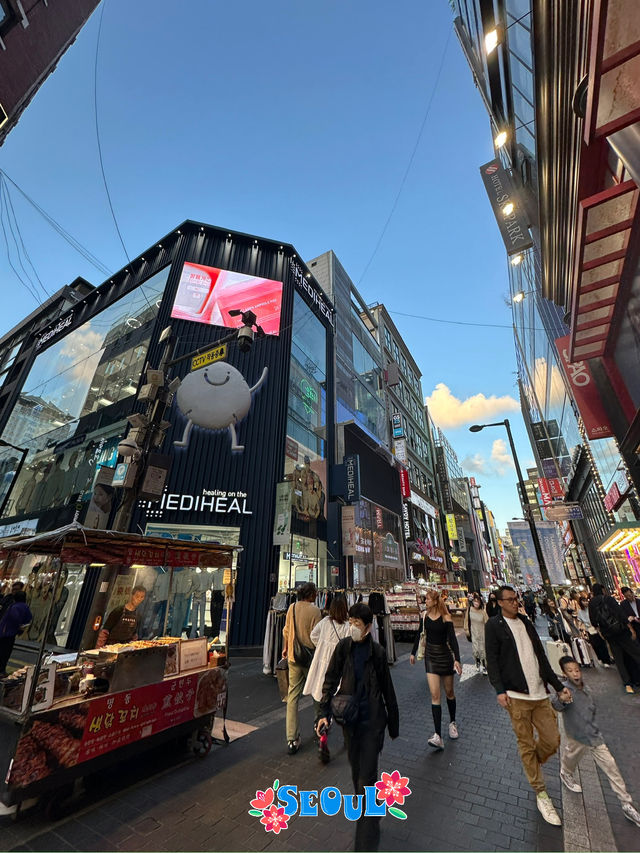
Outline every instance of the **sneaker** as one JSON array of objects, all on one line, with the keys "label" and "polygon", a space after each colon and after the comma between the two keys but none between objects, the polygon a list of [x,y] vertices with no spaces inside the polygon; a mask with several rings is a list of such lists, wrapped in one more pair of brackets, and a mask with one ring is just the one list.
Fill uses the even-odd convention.
[{"label": "sneaker", "polygon": [[444,750],[444,744],[441,736],[434,732],[434,735],[427,740],[428,745],[435,749],[440,750]]},{"label": "sneaker", "polygon": [[476,673],[479,673],[480,671],[480,662],[476,660],[475,664],[476,668]]},{"label": "sneaker", "polygon": [[536,799],[538,809],[546,822],[553,825],[560,826],[561,824],[561,820],[554,807],[553,804],[546,791],[545,791],[538,794]]},{"label": "sneaker", "polygon": [[288,741],[287,747],[287,751],[289,755],[294,755],[297,753],[300,743],[300,737],[296,738],[298,739]]},{"label": "sneaker", "polygon": [[625,816],[626,817],[633,822],[638,826],[640,826],[640,814],[634,807],[631,803],[626,803],[622,806],[622,810]]},{"label": "sneaker", "polygon": [[482,668],[481,673],[482,671],[482,675],[487,676],[488,674],[488,672],[486,666],[483,665]]},{"label": "sneaker", "polygon": [[604,663],[601,665],[605,668],[613,668],[614,665],[610,663]]},{"label": "sneaker", "polygon": [[630,684],[626,684],[628,685],[625,685],[625,692],[628,694],[634,694],[635,692],[633,688]]},{"label": "sneaker", "polygon": [[459,734],[457,726],[455,722],[450,722],[449,727],[449,735],[450,739],[457,739],[459,736]]},{"label": "sneaker", "polygon": [[573,775],[562,770],[560,772],[560,777],[563,783],[569,790],[573,792],[578,793],[582,792],[582,788],[578,782],[575,779]]}]

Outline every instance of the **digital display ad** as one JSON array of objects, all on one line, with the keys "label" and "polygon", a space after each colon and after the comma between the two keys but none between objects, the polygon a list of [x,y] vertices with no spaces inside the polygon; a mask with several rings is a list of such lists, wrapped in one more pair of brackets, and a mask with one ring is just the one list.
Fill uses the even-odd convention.
[{"label": "digital display ad", "polygon": [[241,316],[230,316],[230,310],[253,311],[259,324],[267,334],[278,335],[280,330],[280,321],[282,301],[282,282],[192,263],[185,262],[170,317],[196,322],[238,329],[242,324]]}]

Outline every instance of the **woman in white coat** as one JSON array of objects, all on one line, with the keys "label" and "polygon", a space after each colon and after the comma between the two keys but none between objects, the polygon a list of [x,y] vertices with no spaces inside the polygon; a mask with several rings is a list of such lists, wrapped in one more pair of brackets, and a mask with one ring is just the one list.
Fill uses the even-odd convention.
[{"label": "woman in white coat", "polygon": [[348,612],[345,598],[340,594],[333,598],[329,610],[329,615],[316,624],[312,630],[310,636],[312,641],[315,645],[315,651],[303,691],[305,695],[311,694],[316,703],[320,702],[326,672],[336,646],[340,640],[350,636],[350,630]]}]

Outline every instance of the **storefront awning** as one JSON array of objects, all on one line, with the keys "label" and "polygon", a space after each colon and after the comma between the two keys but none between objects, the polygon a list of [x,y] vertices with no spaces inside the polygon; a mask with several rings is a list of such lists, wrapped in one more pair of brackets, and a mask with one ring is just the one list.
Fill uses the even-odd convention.
[{"label": "storefront awning", "polygon": [[620,552],[630,547],[640,545],[640,524],[636,522],[617,523],[610,532],[598,546],[598,551],[605,553],[612,552]]}]

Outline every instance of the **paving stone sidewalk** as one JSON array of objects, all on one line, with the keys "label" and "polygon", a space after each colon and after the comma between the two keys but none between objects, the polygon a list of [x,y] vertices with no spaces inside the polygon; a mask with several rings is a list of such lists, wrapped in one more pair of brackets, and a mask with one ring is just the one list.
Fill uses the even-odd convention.
[{"label": "paving stone sidewalk", "polygon": [[[258,726],[255,731],[227,746],[216,746],[206,760],[185,759],[92,805],[55,824],[47,824],[39,813],[0,830],[1,850],[96,851],[259,851],[339,851],[352,849],[354,828],[344,817],[292,818],[288,829],[278,836],[266,832],[257,818],[247,814],[256,790],[270,786],[275,779],[310,791],[334,784],[347,794],[351,791],[350,773],[339,729],[331,732],[332,763],[321,765],[312,738],[312,710],[308,705],[301,715],[303,744],[297,756],[287,756],[284,732],[284,706],[279,702],[275,680],[261,675],[261,660],[238,660],[231,671],[229,717]],[[402,659],[391,669],[401,710],[401,736],[395,741],[386,740],[379,769],[398,770],[410,777],[411,796],[405,802],[408,820],[383,819],[381,851],[566,850],[563,830],[546,824],[538,814],[534,796],[524,777],[508,717],[497,705],[492,687],[468,662],[457,685],[459,741],[446,740],[445,751],[436,754],[425,745],[432,729],[423,665],[409,666],[406,646],[398,646]],[[636,802],[640,793],[640,772],[637,767],[639,696],[624,696],[614,670],[590,670],[585,675],[602,704],[601,725]],[[609,823],[618,850],[640,850],[640,830],[625,819],[605,779],[599,815],[586,806],[592,831]],[[544,767],[550,795],[559,809],[562,803],[557,756]],[[572,827],[584,850],[590,849],[589,826],[580,835],[580,807],[575,803],[571,813]],[[463,660],[467,660],[469,646],[462,637]],[[599,778],[594,768],[591,785]],[[445,706],[443,731],[448,722]]]}]

